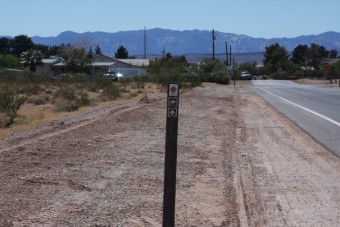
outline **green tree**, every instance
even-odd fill
[[[287,66],[289,56],[287,50],[283,47],[282,47],[277,43],[265,48],[267,49],[266,50],[264,54],[264,58],[263,62],[265,67],[268,72],[268,73],[272,73],[276,72],[280,70],[285,70]]]
[[[94,57],[94,53],[92,49],[92,48],[91,46],[87,52],[88,57],[92,59]]]
[[[14,55],[9,54],[7,55],[2,55],[2,57],[0,57],[0,67],[3,68],[20,68],[20,58],[14,56]]]
[[[18,57],[22,54],[21,53],[25,52],[34,48],[34,44],[30,37],[29,37],[25,35],[18,35],[20,36],[15,36],[13,40],[13,44],[12,45],[13,49],[12,53],[16,56]]]
[[[337,76],[340,80],[340,61],[339,59],[336,63],[332,64],[329,70],[331,74],[336,75],[337,75]]]
[[[256,64],[257,66],[256,62],[252,61],[254,62],[245,62],[240,64],[239,66],[239,70],[242,71],[247,71],[251,73],[251,74],[255,74],[256,70]]]
[[[332,58],[337,58],[338,54],[337,50],[335,49],[333,49],[329,51],[329,56],[327,57]]]
[[[45,56],[45,58],[49,57],[49,46],[40,44],[34,44],[34,50],[36,50],[40,51],[44,58]]]
[[[59,46],[54,45],[56,46],[49,46],[49,50],[48,54],[49,56],[53,56],[62,55],[63,46],[66,46],[63,44]]]
[[[24,60],[24,65],[25,67],[28,66],[30,67],[30,71],[35,72],[38,65],[42,65],[43,64],[42,59],[42,55],[40,51],[34,50],[30,50],[25,52],[24,51],[21,55],[21,58],[23,62]]]
[[[309,61],[308,65],[312,67],[317,70],[319,70],[321,67],[321,62],[323,59],[328,57],[329,53],[330,52],[326,50],[326,48],[317,44],[312,43],[309,49],[308,55]]]
[[[294,48],[294,49],[292,53],[292,57],[291,60],[296,64],[302,65],[302,66],[306,64],[308,56],[308,46],[306,45],[301,45],[301,44]]]
[[[102,51],[100,47],[97,45],[95,49],[95,54],[98,55],[102,55]]]
[[[68,71],[73,72],[89,72],[90,67],[91,59],[87,54],[84,48],[78,48],[69,44],[65,45],[63,44],[60,49],[60,55],[66,62],[66,67]]]
[[[87,72],[89,69],[89,64],[91,63],[91,59],[87,54],[84,48],[78,48],[70,47],[68,54],[66,64],[67,64],[67,68],[69,71],[76,72]]]
[[[115,53],[115,58],[118,59],[127,59],[128,57],[128,53],[127,49],[123,46],[119,46],[119,47]]]
[[[11,39],[6,38],[4,37],[5,38],[0,38],[0,54],[2,55],[6,55],[10,53],[11,43]]]

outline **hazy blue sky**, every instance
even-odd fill
[[[0,35],[7,35],[14,36],[22,34],[30,36],[38,35],[43,37],[55,36],[64,31],[84,32],[88,31],[92,32],[97,31],[112,32],[143,29],[145,25],[147,29],[156,28],[162,28],[178,30],[190,30],[194,29],[207,30],[214,29],[218,31],[249,35],[255,37],[271,38],[276,37],[295,37],[301,35],[319,34],[328,31],[335,31],[340,32],[340,0],[95,0],[0,0]]]

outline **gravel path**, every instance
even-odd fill
[[[210,84],[181,94],[179,121],[176,210],[176,225],[181,226],[337,226],[340,222],[340,161],[271,107],[250,88],[240,86],[230,87]],[[32,132],[24,132],[0,142],[0,226],[161,226],[162,216],[166,105],[165,94],[149,96],[149,102],[128,101],[112,106],[102,107],[48,124]]]

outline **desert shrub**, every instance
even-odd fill
[[[149,66],[147,70],[148,76],[148,80],[155,83],[164,85],[170,82],[181,82],[183,78],[184,70],[188,65],[185,56],[176,57],[172,57],[170,53],[168,53],[165,57],[151,61]]]
[[[17,92],[21,94],[30,94],[35,95],[40,94],[38,93],[42,91],[42,89],[38,84],[34,84],[29,82],[27,83],[18,84]]]
[[[191,88],[201,86],[203,79],[202,74],[196,69],[194,68],[188,71],[188,72],[184,74],[183,78],[183,82],[182,84],[188,88]]]
[[[62,99],[59,98],[54,101],[54,105],[53,108],[54,112],[65,112],[65,111],[69,112],[74,111],[79,109],[79,105],[78,108],[75,101],[74,101]]]
[[[221,84],[229,84],[230,80],[227,74],[227,71],[223,69],[222,70],[214,71],[213,71],[208,74],[208,82],[216,83]]]
[[[106,98],[110,100],[116,99],[116,98],[120,96],[120,92],[119,87],[114,84],[110,84],[112,85],[107,86],[103,89],[102,96],[105,99]]]
[[[288,73],[284,71],[280,71],[282,70],[278,71],[274,73],[271,74],[271,77],[274,79],[281,80],[285,80],[289,79]]]
[[[109,78],[104,76],[95,76],[92,80],[86,83],[83,88],[84,88],[90,91],[95,92],[96,92],[102,89],[107,86],[110,86],[112,83],[112,79]]]
[[[65,110],[68,112],[72,112],[77,111],[80,107],[81,106],[77,103],[72,103],[71,105],[65,106]]]
[[[144,88],[146,84],[146,80],[147,80],[146,76],[138,76],[134,78],[136,85],[137,88],[140,89],[144,89]]]
[[[76,100],[77,98],[76,93],[75,95],[75,90],[72,88],[67,87],[65,88],[61,88],[56,92],[55,97],[59,97],[67,100]]]
[[[50,100],[50,96],[46,94],[42,94],[44,95],[32,96],[29,98],[28,98],[27,102],[30,103],[34,104],[35,105],[42,105],[47,104]]]
[[[118,80],[120,85],[124,87],[128,86],[129,84],[133,82],[133,78],[129,76],[125,76],[125,77],[118,78],[120,79]]]
[[[200,70],[201,68],[202,77],[202,81],[204,81],[221,84],[229,84],[230,80],[227,73],[226,66],[218,60],[212,59],[206,59],[201,63]]]
[[[304,77],[304,71],[300,70],[295,72],[294,72],[293,76],[297,79],[300,79]]]
[[[103,88],[111,85],[112,83],[112,79],[108,78],[109,77],[100,76],[98,77],[94,80],[95,84],[95,85],[98,89],[102,89]]]
[[[89,106],[91,104],[92,100],[87,97],[87,95],[81,95],[81,97],[77,100],[77,104],[80,106]]]
[[[60,89],[59,89],[54,97],[54,111],[56,112],[60,112],[65,111],[70,112],[77,111],[80,107],[84,106],[88,106],[92,104],[92,100],[88,98],[87,94],[82,92],[79,92],[79,94],[76,94],[75,90],[71,88],[62,88]]]
[[[138,96],[138,92],[132,91],[130,91],[130,97],[137,97]]]
[[[14,120],[20,107],[25,103],[26,99],[26,97],[22,96],[20,96],[16,93],[14,89],[10,89],[6,88],[1,91],[0,92],[0,111],[1,112],[5,119],[0,119],[0,126],[3,127],[10,127],[14,122]]]
[[[44,92],[47,94],[52,94],[52,90],[48,89]]]

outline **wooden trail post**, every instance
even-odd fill
[[[176,177],[177,155],[177,145],[178,127],[179,93],[179,83],[168,83],[167,108],[166,133],[165,156],[165,161],[164,184],[163,211],[163,227],[175,227],[175,206],[176,184]]]

